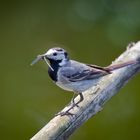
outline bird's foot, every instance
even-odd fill
[[[80,106],[76,103],[75,102],[73,98],[71,101],[72,106],[75,107],[75,106],[78,107]]]
[[[60,112],[55,115],[56,116],[60,115],[61,116],[68,115],[73,116],[75,114],[68,112],[76,106],[78,105],[75,103],[73,104],[71,106],[68,110]]]
[[[60,116],[58,115],[62,116],[66,116],[64,115],[68,116],[71,115],[69,116],[73,116],[75,114],[68,112],[70,111],[63,111],[65,112],[60,112],[54,115],[56,116]]]
[[[80,97],[80,99],[76,104],[74,101],[74,97],[71,102],[72,102],[71,107],[67,110],[63,112],[59,112],[59,113],[54,116],[56,116],[61,115],[59,116],[70,115],[72,116],[75,115],[75,114],[68,112],[75,107],[79,107],[78,103],[79,104],[82,100],[83,101],[84,98],[83,97],[82,93],[79,93]]]

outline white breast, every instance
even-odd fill
[[[57,85],[61,88],[68,91],[79,92],[80,92],[80,93],[85,91],[92,87],[93,86],[97,85],[97,84],[99,80],[100,79],[93,79],[91,80],[86,80],[75,82],[64,83],[60,82],[56,82]]]

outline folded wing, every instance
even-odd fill
[[[109,74],[110,74],[110,71],[107,70],[101,67],[94,65],[87,65],[79,63],[76,64],[75,62],[73,65],[69,67],[65,67],[65,68],[61,70],[61,74],[69,80],[69,81],[74,82],[85,80],[89,80],[99,78],[102,76]]]

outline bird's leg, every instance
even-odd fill
[[[73,107],[78,106],[79,108],[78,104],[82,101],[83,101],[84,97],[83,97],[82,93],[76,93],[79,94],[80,98],[80,99],[77,103],[73,102],[72,106],[66,111],[68,111],[72,109]]]
[[[80,97],[80,100],[76,103],[72,104],[72,105],[69,109],[64,112],[59,112],[57,115],[56,113],[56,117],[58,115],[64,116],[65,115],[75,115],[69,112],[69,111],[75,107],[76,105],[77,107],[79,103],[83,101],[84,97],[83,97],[82,93],[78,93]]]
[[[74,101],[75,95],[75,91],[71,100],[71,103],[76,103]]]
[[[78,107],[80,106],[76,105],[74,99],[76,94],[75,91],[71,100],[71,104],[73,105],[74,104]]]

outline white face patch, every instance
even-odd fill
[[[43,55],[47,56],[48,59],[58,60],[62,60],[62,66],[63,64],[63,60],[66,59],[65,54],[65,50],[60,49],[62,50],[58,50],[54,48],[50,49]]]

